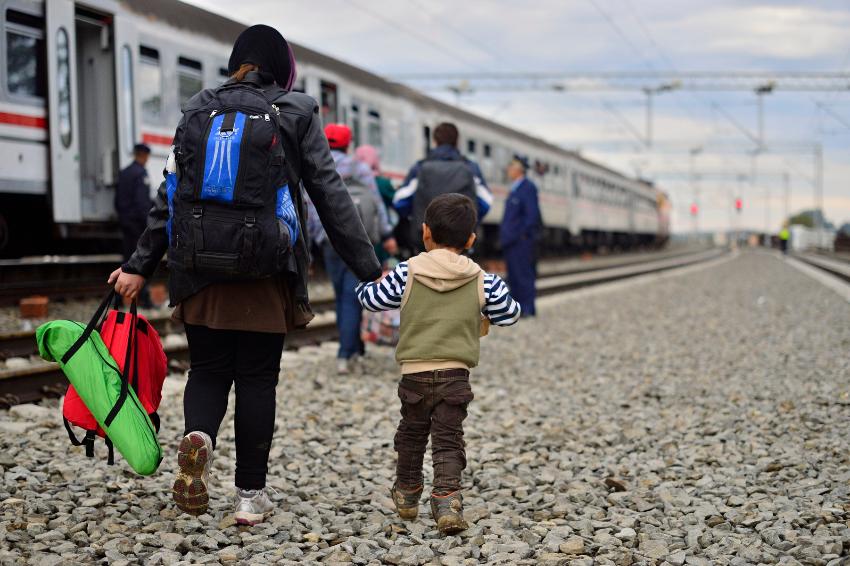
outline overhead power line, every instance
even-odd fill
[[[670,90],[697,91],[751,91],[766,90],[772,92],[850,92],[850,71],[778,72],[752,71],[614,71],[610,72],[582,71],[561,72],[503,72],[407,73],[392,75],[391,79],[414,84],[419,88],[430,90],[451,90],[456,92],[460,86],[468,92],[487,91],[643,91],[648,88],[657,88],[659,84],[671,86]]]
[[[349,0],[349,3],[355,6],[360,10],[379,20],[391,26],[402,30],[414,37],[423,43],[467,65],[474,68],[480,66],[473,62],[459,55],[454,51],[449,49],[435,41],[426,34],[412,27],[392,19],[378,11],[371,9],[363,3],[358,2],[354,0]]]

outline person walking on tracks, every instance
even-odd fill
[[[481,171],[477,164],[461,155],[457,148],[459,133],[457,127],[453,123],[443,122],[434,129],[433,140],[436,146],[425,159],[418,162],[411,168],[401,187],[397,190],[393,198],[393,203],[400,216],[407,219],[409,223],[409,245],[414,253],[422,251],[422,225],[425,211],[432,200],[439,195],[449,193],[458,193],[468,197],[477,203],[477,212],[479,220],[487,214],[492,203],[492,196]]]
[[[148,145],[140,143],[134,146],[133,151],[134,158],[133,162],[119,173],[115,194],[115,206],[122,235],[122,250],[123,260],[127,261],[135,250],[137,243],[147,224],[147,216],[152,204],[149,178],[146,167],[151,151]],[[150,308],[152,305],[147,287],[143,287],[140,293],[139,302],[142,307]],[[116,303],[120,302],[120,297],[116,295]]]
[[[394,254],[398,250],[392,234],[392,226],[389,222],[387,212],[377,188],[373,172],[367,164],[358,160],[348,152],[352,136],[350,128],[343,124],[330,124],[325,127],[325,132],[337,170],[346,185],[371,242],[376,246],[381,245],[387,253]],[[337,374],[349,374],[351,361],[365,353],[365,345],[361,337],[362,310],[355,293],[355,288],[359,280],[346,264],[328,240],[325,231],[319,226],[314,232],[314,240],[322,250],[325,267],[334,289],[337,327],[339,331],[339,348],[337,356]]]
[[[177,307],[174,317],[185,324],[190,356],[190,372],[184,395],[185,432],[177,453],[178,469],[171,493],[179,509],[197,516],[208,509],[208,477],[218,430],[225,414],[231,387],[236,387],[235,428],[236,439],[235,518],[239,524],[254,525],[275,508],[266,481],[275,417],[275,395],[285,334],[308,323],[312,316],[307,293],[308,253],[303,232],[306,220],[300,184],[307,190],[335,250],[362,282],[380,278],[380,265],[330,153],[314,99],[290,90],[296,71],[293,54],[280,32],[266,25],[255,25],[243,31],[236,40],[228,65],[231,78],[218,88],[201,91],[185,104],[166,169],[166,180],[160,187],[145,230],[131,258],[111,274],[109,280],[124,297],[134,298],[167,250],[168,254],[170,302]]]
[[[512,183],[509,196],[505,204],[502,222],[500,228],[500,242],[507,265],[508,277],[508,284],[513,295],[522,306],[524,316],[535,316],[536,278],[536,248],[541,222],[537,186],[525,176],[529,166],[527,158],[516,155],[507,168],[507,174]]]
[[[442,534],[453,534],[467,528],[462,509],[461,474],[467,463],[462,424],[473,396],[469,380],[470,369],[479,363],[480,336],[486,335],[489,322],[501,326],[513,325],[520,316],[520,307],[511,297],[506,286],[498,276],[486,273],[473,261],[461,254],[474,244],[477,214],[472,200],[458,193],[437,196],[426,209],[423,230],[423,242],[426,252],[400,264],[379,282],[358,286],[358,299],[370,312],[401,308],[400,337],[396,352],[402,375],[398,388],[402,417],[393,443],[398,454],[395,484],[391,489],[391,496],[401,519],[416,519],[423,487],[422,459],[431,436],[434,476],[430,501],[432,516]]]

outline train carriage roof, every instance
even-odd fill
[[[622,178],[635,181],[619,172],[537,137],[532,136],[441,101],[407,86],[390,81],[356,66],[295,43],[290,42],[296,56],[296,60],[328,70],[355,83],[384,92],[392,92],[417,104],[422,107],[445,113],[490,129],[544,150],[556,152],[564,157],[576,159]],[[152,20],[159,20],[168,25],[213,38],[225,44],[231,44],[247,25],[178,0],[120,0],[120,4],[133,12]],[[636,180],[642,184],[651,185],[641,180]]]

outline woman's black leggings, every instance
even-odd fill
[[[285,334],[213,329],[204,326],[185,324],[189,349],[191,366],[184,396],[185,434],[195,430],[209,434],[215,444],[218,431],[226,411],[231,386],[235,381],[236,405],[235,412],[236,466],[235,485],[242,489],[262,489],[265,485],[270,447],[274,431],[275,411],[275,395]]]

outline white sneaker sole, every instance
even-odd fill
[[[262,513],[260,514],[244,512],[235,512],[235,519],[237,524],[242,525],[253,526],[259,523],[264,521],[266,514]]]

